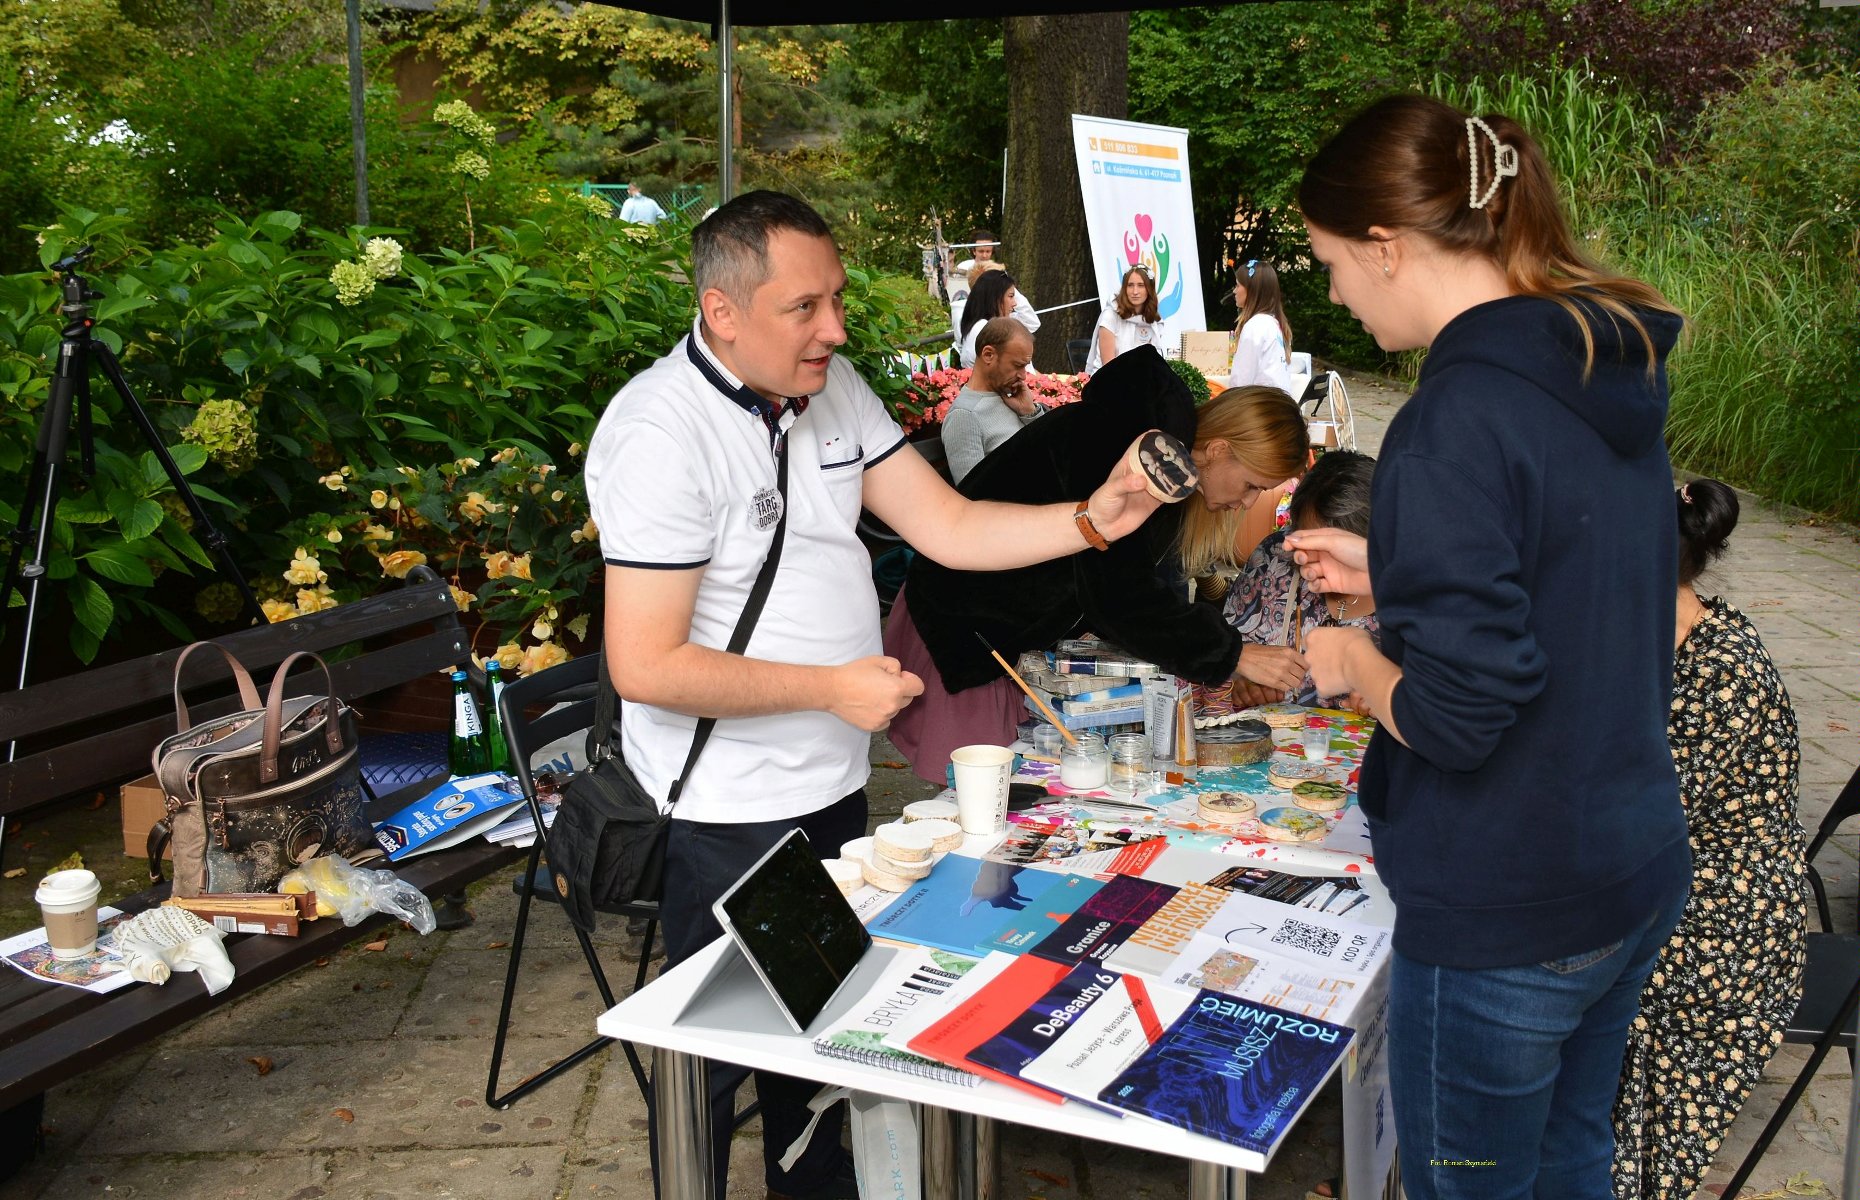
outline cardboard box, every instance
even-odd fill
[[[121,787],[121,807],[125,856],[137,858],[147,858],[147,837],[149,829],[165,815],[165,796],[152,773]],[[171,846],[162,855],[165,860],[173,858]]]

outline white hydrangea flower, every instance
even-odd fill
[[[351,261],[338,262],[332,269],[329,278],[336,290],[338,302],[345,306],[354,306],[371,294],[375,287],[376,278],[364,264]]]
[[[376,280],[389,278],[399,274],[402,266],[403,248],[394,238],[371,238],[364,245],[362,262]]]

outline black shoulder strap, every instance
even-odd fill
[[[788,471],[787,435],[784,431],[776,440],[777,490],[781,503],[781,510],[767,556],[754,582],[744,608],[726,647],[726,653],[741,655],[745,650],[767,600],[782,554],[789,508],[786,498]],[[612,730],[617,701],[603,644],[600,653],[594,720],[589,739],[590,763],[615,754]],[[686,759],[668,794],[667,807],[675,805],[698,757],[718,722],[716,717],[705,717],[698,720]]]

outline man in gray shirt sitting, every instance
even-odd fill
[[[953,482],[959,484],[980,460],[1042,412],[1026,384],[1026,372],[1034,352],[1033,336],[1014,317],[995,317],[985,324],[977,339],[976,362],[967,385],[952,403],[942,424],[941,438]]]

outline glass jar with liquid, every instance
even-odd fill
[[[1094,734],[1081,733],[1063,747],[1060,758],[1060,780],[1066,788],[1076,791],[1098,790],[1106,787],[1110,768],[1110,751],[1102,737]]]

